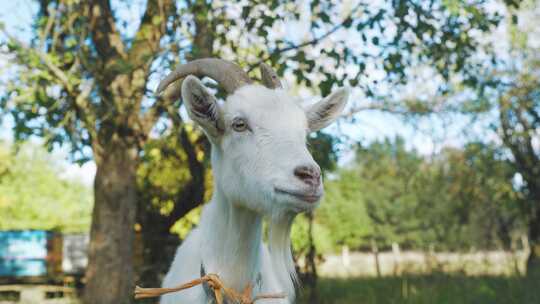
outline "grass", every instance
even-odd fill
[[[540,275],[528,278],[520,277],[475,277],[438,275],[383,278],[328,279],[320,279],[318,285],[318,304],[388,304],[392,303],[407,304],[469,304],[536,304],[540,303]],[[307,288],[301,293],[298,304],[316,304],[309,302],[308,297],[310,292]]]
[[[439,274],[420,276],[368,278],[334,279],[323,278],[319,279],[318,288],[318,301],[311,302],[308,300],[310,292],[309,288],[304,288],[299,297],[297,304],[440,304],[540,304],[540,272],[536,276],[526,277],[471,277],[456,275],[449,275]],[[3,297],[0,293],[0,303]],[[10,295],[4,294],[8,299]],[[261,304],[266,301],[260,301]],[[136,303],[144,303],[140,301]]]

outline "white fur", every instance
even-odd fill
[[[217,273],[228,286],[240,291],[249,283],[256,283],[259,273],[262,277],[261,284],[254,289],[254,295],[262,293],[287,293],[288,299],[268,300],[264,303],[293,303],[295,295],[294,281],[296,277],[290,247],[290,227],[296,214],[316,208],[318,202],[312,203],[275,191],[275,186],[297,191],[308,191],[322,193],[322,184],[316,189],[312,189],[293,174],[294,168],[303,165],[317,166],[306,147],[306,139],[311,125],[317,124],[314,119],[324,120],[317,127],[327,124],[338,116],[348,96],[348,91],[343,90],[322,101],[338,104],[334,111],[328,112],[322,117],[316,113],[321,107],[321,102],[305,110],[282,89],[273,90],[257,85],[248,85],[239,89],[220,106],[196,77],[187,76],[182,87],[182,96],[190,117],[204,129],[212,144],[211,158],[213,169],[215,187],[212,200],[204,207],[200,223],[178,249],[171,267],[163,282],[163,287],[172,287],[200,277],[200,267],[203,262],[207,273]],[[207,303],[207,298],[201,286],[163,296],[161,304],[178,304],[183,303],[198,304]],[[233,119],[243,117],[248,123],[250,130],[238,133],[231,126]],[[268,218],[270,231],[268,247],[262,243],[262,218]],[[208,105],[208,117],[194,113],[196,103]]]

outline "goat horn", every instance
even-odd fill
[[[158,95],[164,91],[167,87],[178,80],[184,78],[189,75],[193,75],[199,77],[203,77],[207,76],[218,82],[218,84],[222,86],[228,94],[232,94],[235,90],[244,85],[252,82],[245,71],[240,68],[237,64],[226,60],[214,58],[204,58],[202,59],[198,59],[185,64],[180,65],[160,82],[156,91]],[[174,88],[178,89],[180,85],[175,85]],[[165,92],[164,95],[170,95]]]
[[[282,85],[280,81],[276,72],[268,65],[264,63],[260,64],[261,75],[262,81],[264,85],[265,86],[270,89],[282,88]]]

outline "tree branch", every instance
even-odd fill
[[[178,138],[187,156],[189,171],[190,171],[191,179],[177,195],[173,200],[174,201],[174,205],[173,209],[169,215],[167,221],[169,227],[173,225],[179,219],[202,203],[204,196],[205,185],[204,178],[205,168],[202,162],[197,159],[196,151],[193,143],[189,140],[187,132],[183,126],[179,133]]]
[[[195,33],[193,41],[193,52],[189,56],[189,60],[212,56],[213,52],[213,48],[214,36],[216,24],[208,19],[208,4],[204,1],[198,1],[188,2],[189,7],[195,16]],[[140,119],[144,128],[149,131],[155,125],[161,114],[167,112],[171,115],[170,107],[174,105],[176,100],[171,100],[158,96],[155,103]],[[180,92],[181,82],[176,82],[170,86],[175,88],[171,90]],[[171,119],[176,119],[172,113]],[[206,10],[207,14],[202,14],[202,12]],[[173,12],[176,9],[174,5],[170,4],[174,8]]]
[[[95,124],[96,120],[95,113],[89,109],[90,104],[88,99],[93,89],[94,85],[93,81],[90,81],[83,89],[79,91],[79,94],[75,95],[73,104],[78,117],[80,118],[84,125],[90,136],[90,141],[92,146],[95,149],[100,146],[98,142],[97,130]]]
[[[393,108],[383,105],[373,104],[369,104],[371,105],[359,106],[355,107],[351,109],[347,112],[342,114],[341,117],[344,118],[351,118],[355,115],[360,112],[369,111],[378,111],[401,115],[411,114],[411,112],[405,110],[394,108]]]
[[[160,41],[166,31],[167,19],[175,12],[176,7],[173,1],[169,0],[156,0],[154,1],[148,1],[146,7],[145,12],[143,16],[138,30],[135,36],[133,44],[128,53],[128,59],[130,64],[136,67],[142,68],[145,70],[145,74],[148,73],[149,67],[155,56],[159,53],[160,47]]]
[[[117,58],[126,58],[125,47],[120,35],[116,28],[109,1],[107,0],[97,0],[88,2],[89,26],[92,39],[100,58],[104,58],[105,67],[109,66],[112,61]]]
[[[355,13],[360,9],[361,5],[359,4],[353,8],[347,17],[343,19],[343,21],[333,27],[328,31],[322,35],[301,43],[282,48],[279,48],[275,50],[269,55],[261,59],[255,63],[251,65],[248,70],[248,73],[255,69],[262,63],[269,59],[270,57],[293,50],[300,49],[307,46],[315,45],[328,37],[340,29],[348,22],[352,19]]]
[[[40,40],[38,49],[42,50],[45,45],[45,41],[49,34],[56,18],[57,8],[50,6],[50,8],[48,7],[43,7],[44,10],[47,10],[46,14],[48,14],[47,22],[44,29],[40,35]]]
[[[70,93],[72,92],[73,88],[69,80],[68,76],[49,59],[48,55],[44,53],[39,49],[33,48],[19,40],[4,29],[1,30],[7,38],[12,41],[18,45],[26,51],[35,54],[42,61],[47,69],[60,81],[62,86]]]
[[[215,20],[210,20],[211,3],[209,4],[203,0],[197,0],[189,4],[192,13],[193,11],[195,27],[195,34],[193,38],[193,43],[194,47],[189,55],[189,60],[199,59],[200,58],[211,57],[213,54],[213,45],[216,28]]]
[[[59,82],[72,101],[72,104],[77,114],[83,123],[89,134],[94,135],[96,130],[94,125],[95,117],[90,119],[92,112],[89,106],[88,98],[93,87],[92,83],[81,91],[78,87],[73,85],[70,80],[70,75],[65,73],[65,72],[53,63],[48,54],[44,53],[41,49],[32,47],[26,44],[14,37],[4,29],[2,31],[7,38],[18,45],[27,52],[34,54],[41,60],[46,68]]]

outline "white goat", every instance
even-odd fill
[[[254,284],[254,295],[265,293],[287,293],[287,299],[265,300],[265,303],[294,303],[296,275],[290,248],[290,230],[293,219],[298,213],[312,210],[317,206],[323,194],[320,169],[306,148],[306,138],[310,132],[316,131],[327,126],[339,116],[348,98],[348,89],[340,89],[317,103],[305,109],[283,89],[274,71],[266,65],[260,66],[264,86],[253,84],[245,72],[233,63],[218,59],[200,59],[180,66],[159,84],[158,93],[165,91],[165,95],[178,94],[179,87],[188,115],[202,127],[212,145],[211,154],[215,187],[212,199],[204,208],[199,226],[193,230],[177,251],[171,267],[163,282],[163,287],[172,287],[200,277],[202,273],[217,273],[228,287],[241,291],[249,283]],[[211,303],[213,295],[203,286],[198,286],[191,289],[163,296],[161,300],[163,304],[198,303]],[[229,95],[221,105],[197,77],[213,77]],[[269,219],[268,247],[262,243],[262,228],[263,216]]]

